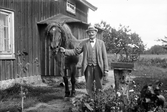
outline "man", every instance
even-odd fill
[[[82,69],[82,75],[84,75],[86,80],[86,88],[88,95],[90,95],[91,99],[93,96],[93,83],[95,80],[95,84],[96,90],[102,89],[102,80],[105,75],[108,74],[108,62],[106,48],[104,42],[101,40],[96,38],[97,36],[98,29],[97,29],[93,26],[89,26],[87,30],[86,31],[89,37],[89,38],[80,43],[80,45],[76,48],[71,50],[69,49],[65,49],[61,47],[60,50],[60,51],[65,53],[66,56],[77,55],[78,55],[83,52]]]

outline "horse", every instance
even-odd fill
[[[49,36],[50,42],[50,47],[53,54],[56,60],[56,61],[60,61],[60,59],[62,64],[61,68],[61,72],[63,77],[63,79],[65,86],[65,97],[71,97],[75,96],[76,91],[75,90],[76,79],[75,78],[77,71],[77,64],[79,61],[79,57],[81,56],[64,56],[63,54],[59,55],[61,58],[62,59],[57,58],[58,54],[60,54],[59,49],[60,47],[64,47],[66,49],[73,49],[77,47],[80,41],[73,35],[71,30],[69,26],[65,23],[50,23],[46,28],[46,34],[48,38]],[[70,91],[68,79],[68,77],[69,75],[71,79],[71,83],[72,87],[71,86],[71,91]],[[67,75],[68,73],[68,76]]]

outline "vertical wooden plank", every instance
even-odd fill
[[[29,37],[28,32],[29,28],[28,27],[28,15],[29,17],[28,13],[28,9],[29,1],[25,0],[27,1],[22,1],[23,3],[24,10],[23,8],[24,15],[23,18],[24,32],[23,30],[24,34],[24,38],[23,36],[24,40],[23,39],[24,44],[24,49],[26,53],[27,51],[28,54],[25,58],[25,64],[28,63],[29,63],[29,58],[28,46],[27,41],[28,43],[28,35]],[[26,76],[29,76],[29,67],[28,65],[28,69],[24,75],[24,76],[28,77]]]
[[[38,60],[39,66],[38,64],[37,71],[37,75],[41,75],[41,68],[40,70],[41,64],[40,65],[41,54],[40,56],[41,52],[41,42],[40,44],[41,41],[40,40],[41,36],[39,34],[39,30],[40,30],[38,26],[36,24],[36,34],[37,42],[36,43],[37,49],[36,56],[38,57],[36,57]],[[36,7],[37,12],[37,16],[36,19],[37,17],[36,23],[39,22],[40,15],[39,10],[39,2],[41,1],[38,0],[38,2],[36,6],[37,8]]]
[[[38,22],[38,18],[39,14],[38,8],[34,11],[36,11],[35,14],[34,28],[34,32],[35,44],[35,53],[34,60],[37,59],[39,59],[39,49],[40,51],[39,46],[39,39],[38,32],[38,28],[36,23]],[[34,66],[35,70],[34,71],[35,75],[39,75],[38,70],[38,68],[36,64],[34,62]],[[37,1],[35,5],[35,7],[38,7],[39,1]]]
[[[48,75],[48,66],[49,68],[48,64],[48,60],[47,57],[48,59],[47,50],[47,39],[45,37],[45,75]]]
[[[46,39],[45,37],[44,40],[44,56],[45,66],[44,64],[45,68],[44,67],[45,71],[44,75],[48,74],[47,73],[47,51],[46,46],[47,48]]]
[[[32,30],[31,25],[31,18],[30,20],[31,16],[32,12],[31,14],[31,7],[32,9],[31,5],[31,1],[33,0],[28,0],[26,5],[27,15],[26,13],[27,18],[26,19],[26,23],[25,23],[27,27],[25,28],[27,28],[26,35],[26,44],[25,42],[27,49],[26,47],[27,50],[26,51],[28,52],[28,56],[25,58],[27,58],[27,62],[30,63],[30,65],[27,72],[28,72],[27,75],[29,76],[31,75],[30,71],[31,73],[31,68],[32,64],[31,66],[30,59],[31,54],[30,56],[31,49],[31,46],[33,46],[29,43],[31,43],[31,37],[32,39],[31,34],[31,28]]]
[[[0,81],[2,81],[2,61],[0,59]]]
[[[54,64],[53,61],[54,61],[53,57],[52,56],[51,50],[49,46],[50,46],[50,42],[48,41],[48,53],[49,53],[49,57],[48,57],[49,58],[49,74],[50,76],[53,76],[53,72],[54,72],[54,65],[53,65]],[[49,5],[50,5],[50,0],[44,2],[45,3],[45,8],[43,9],[44,10],[45,19],[48,18],[50,16],[50,8]],[[49,40],[49,39],[48,40]]]
[[[4,71],[4,75],[3,73],[4,77],[4,80],[6,80],[8,76],[7,75],[6,62],[7,61],[3,60],[3,64],[4,68],[3,67]]]
[[[35,33],[34,31],[36,41],[34,42],[36,42],[35,45],[36,51],[35,49],[36,53],[35,51],[35,55],[34,59],[38,59],[39,61],[40,56],[39,58],[40,50],[40,44],[38,43],[40,43],[39,39],[40,41],[39,37],[40,38],[38,34],[39,29],[38,28],[37,23],[39,19],[40,14],[39,9],[40,8],[36,8],[36,12],[35,17],[36,15],[35,20],[35,24],[34,22],[35,26],[34,24],[35,28],[34,26],[35,30],[34,28]],[[36,69],[35,68],[35,72],[38,76],[39,74],[39,67],[36,66],[36,64],[34,65]],[[39,7],[39,0],[38,0],[35,5],[35,7]]]
[[[17,53],[19,44],[19,40],[18,42],[19,38],[19,32],[18,34],[19,28],[19,21],[18,23],[19,19],[18,20],[19,16],[19,9],[18,11],[19,8],[18,3],[19,5],[18,0],[15,0],[14,3],[14,8],[15,12],[14,13],[15,19],[14,23],[15,27],[14,25],[15,29],[14,27],[15,36],[14,34],[15,38],[14,44],[15,46],[15,53]],[[17,56],[15,55],[16,56],[16,60],[14,60],[13,66],[13,70],[14,74],[13,72],[13,78],[16,78],[17,73],[18,69],[17,65],[18,67],[17,60]]]
[[[54,76],[54,58],[51,58],[51,75]]]
[[[48,65],[49,69],[48,67],[49,72],[49,76],[51,76],[51,57],[50,48],[48,46]],[[49,41],[48,40],[48,42],[49,42]],[[49,46],[49,43],[48,44]]]
[[[5,71],[5,62],[6,61],[2,60],[2,80],[5,80],[5,74],[6,76]]]
[[[44,28],[40,31],[42,31],[42,38],[41,43],[42,41],[41,46],[42,50],[41,48],[42,52],[41,50],[42,54],[41,55],[42,59],[41,57],[41,62],[42,72],[41,70],[43,76],[44,74],[44,77],[47,73],[47,50],[46,46],[47,48],[47,43],[44,32]],[[42,8],[43,10],[43,4],[42,0],[40,0],[39,5],[39,9],[40,15],[39,19],[40,21],[43,20],[43,13]]]
[[[26,44],[25,40],[26,38],[25,31],[26,33],[25,19],[26,18],[25,15],[25,5],[26,1],[22,1],[22,6],[21,4],[22,8],[21,6],[22,16],[22,22],[21,27],[22,25],[21,30],[21,39],[22,41],[21,52],[24,51],[25,51]],[[22,77],[25,77],[26,75],[26,74],[24,71],[22,74]],[[23,59],[22,62],[23,64],[27,64],[26,63],[26,61],[27,55],[25,58],[25,62],[23,63]]]
[[[47,74],[45,75],[50,75],[49,72],[50,65],[49,64],[49,44],[48,46],[49,42],[47,38],[46,40],[46,60],[47,70],[46,68]]]
[[[51,65],[51,61],[52,61],[51,57],[50,48],[48,50],[49,55],[48,55],[49,67],[49,76],[51,76],[51,67],[52,69]]]
[[[24,16],[25,18],[24,13],[24,3],[26,2],[21,1],[21,28],[20,26],[21,30],[20,28],[21,36],[20,34],[21,37],[20,38],[21,46],[19,48],[21,52],[24,50],[24,45],[25,47],[24,41],[25,37],[24,33],[25,29],[24,22]],[[23,73],[20,75],[23,77],[26,75]],[[23,63],[23,60],[21,60],[21,63]]]
[[[39,29],[38,28],[37,24],[36,23],[37,23],[39,19],[38,20],[39,16],[40,12],[39,14],[39,8],[36,8],[36,13],[35,24],[35,34],[36,42],[35,40],[36,44],[35,42],[36,48],[35,46],[36,50],[35,54],[36,53],[35,59],[38,59],[39,62],[40,56],[39,58],[40,50],[40,43],[39,39],[40,41],[39,37],[40,38],[38,34]],[[35,64],[36,71],[35,69],[36,73],[36,75],[37,75],[41,74],[39,72],[39,66],[38,66]],[[36,7],[39,7],[39,0],[38,0],[36,4]]]
[[[6,74],[7,78],[5,79],[11,79],[10,72],[10,61],[7,61],[6,59]]]
[[[18,45],[17,41],[18,39],[18,18],[17,20],[18,16],[18,8],[17,3],[18,5],[17,0],[15,0],[14,5],[14,15],[15,19],[14,20],[14,35],[15,33],[14,38],[14,46],[15,44],[14,48],[15,46],[15,51],[13,52],[17,53]],[[15,60],[12,60],[14,61],[13,66],[13,77],[14,79],[17,73],[17,63],[16,65],[17,60],[16,60],[17,59],[16,55],[15,56],[16,59]]]
[[[38,2],[35,0],[34,2],[33,0],[32,8],[33,6],[32,10],[33,8],[32,15],[31,19],[32,17],[32,23],[31,21],[32,27],[32,42],[33,40],[32,45],[32,62],[31,60],[32,64],[32,74],[30,75],[35,75],[36,73],[36,67],[34,61],[36,57],[36,51],[37,53],[36,46],[36,40],[35,33],[36,29],[35,28],[36,24],[35,20],[36,18],[36,14],[37,14],[35,9],[36,5]]]
[[[33,72],[32,68],[33,68],[32,64],[33,56],[32,57],[33,53],[32,55],[33,49],[33,36],[32,32],[33,28],[33,23],[32,25],[33,21],[32,19],[33,17],[33,10],[34,12],[33,5],[33,0],[31,0],[30,3],[29,11],[28,22],[28,27],[29,35],[28,39],[29,53],[29,62],[31,65],[29,67],[29,75],[32,75]]]
[[[7,69],[6,67],[8,78],[9,79],[11,79],[10,68],[10,64],[11,66],[10,61],[7,60],[6,63],[7,61],[6,65],[7,63]]]
[[[40,31],[41,35],[40,33],[40,42],[41,46],[40,44],[41,47],[40,52],[41,50],[40,57],[40,63],[41,71],[41,75],[45,75],[45,69],[46,71],[45,66],[45,41],[44,34],[44,30],[43,27]]]
[[[11,73],[10,71],[11,77],[12,80],[14,78],[14,75],[13,64],[14,66],[13,61],[12,59],[10,62],[11,64],[10,69]]]

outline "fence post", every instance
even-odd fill
[[[116,92],[120,92],[121,94],[122,95],[126,97],[128,100],[129,98],[129,88],[130,78],[130,74],[132,71],[134,67],[134,63],[117,62],[116,62],[112,63],[111,62],[111,67],[114,71],[115,85],[115,90]]]

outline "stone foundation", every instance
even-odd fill
[[[23,77],[21,78],[11,79],[0,81],[0,90],[6,89],[13,86],[13,85],[17,83],[21,83],[33,85],[42,83],[42,80],[40,75],[38,75],[36,76]]]

